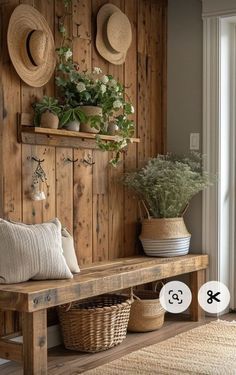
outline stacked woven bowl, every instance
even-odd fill
[[[149,256],[160,257],[171,257],[180,256],[188,254],[189,250],[191,236],[187,229],[185,225],[182,217],[178,218],[162,219],[144,219],[142,223],[142,232],[140,238],[145,254]]]

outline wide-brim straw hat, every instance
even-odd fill
[[[33,87],[40,87],[46,84],[49,80],[54,72],[56,61],[54,39],[48,23],[41,13],[31,6],[26,4],[21,4],[14,9],[9,22],[7,39],[9,54],[12,62],[18,74],[24,82]]]
[[[104,4],[99,10],[97,16],[97,25],[96,46],[99,53],[102,57],[108,61],[113,64],[119,65],[124,63],[129,46],[130,47],[132,40],[132,30],[130,22],[127,16],[118,8],[112,4]]]

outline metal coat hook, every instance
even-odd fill
[[[86,166],[91,166],[95,164],[95,161],[94,163],[93,158],[91,154],[86,154],[88,155],[79,161],[84,164]]]
[[[63,159],[65,160],[63,161],[67,162],[76,163],[78,161],[78,157],[77,159],[72,159],[68,157]]]
[[[27,157],[28,160],[32,160],[38,162],[40,164],[44,162],[46,160],[44,159],[41,160],[34,156],[30,157]]]

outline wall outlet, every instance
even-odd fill
[[[190,133],[190,150],[199,150],[199,148],[200,134],[198,133]]]

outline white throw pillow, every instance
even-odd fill
[[[66,229],[67,228],[62,228],[61,234],[62,236],[62,242],[63,254],[66,260],[67,264],[70,269],[71,272],[74,273],[78,273],[81,271],[80,270],[75,252],[74,243],[73,237],[70,234]]]
[[[56,219],[48,223],[29,225],[18,223],[13,223],[0,219],[0,283],[6,284],[23,282],[32,279],[38,280],[47,279],[61,279],[73,277],[67,265],[63,255],[61,231],[61,225],[60,220]]]

